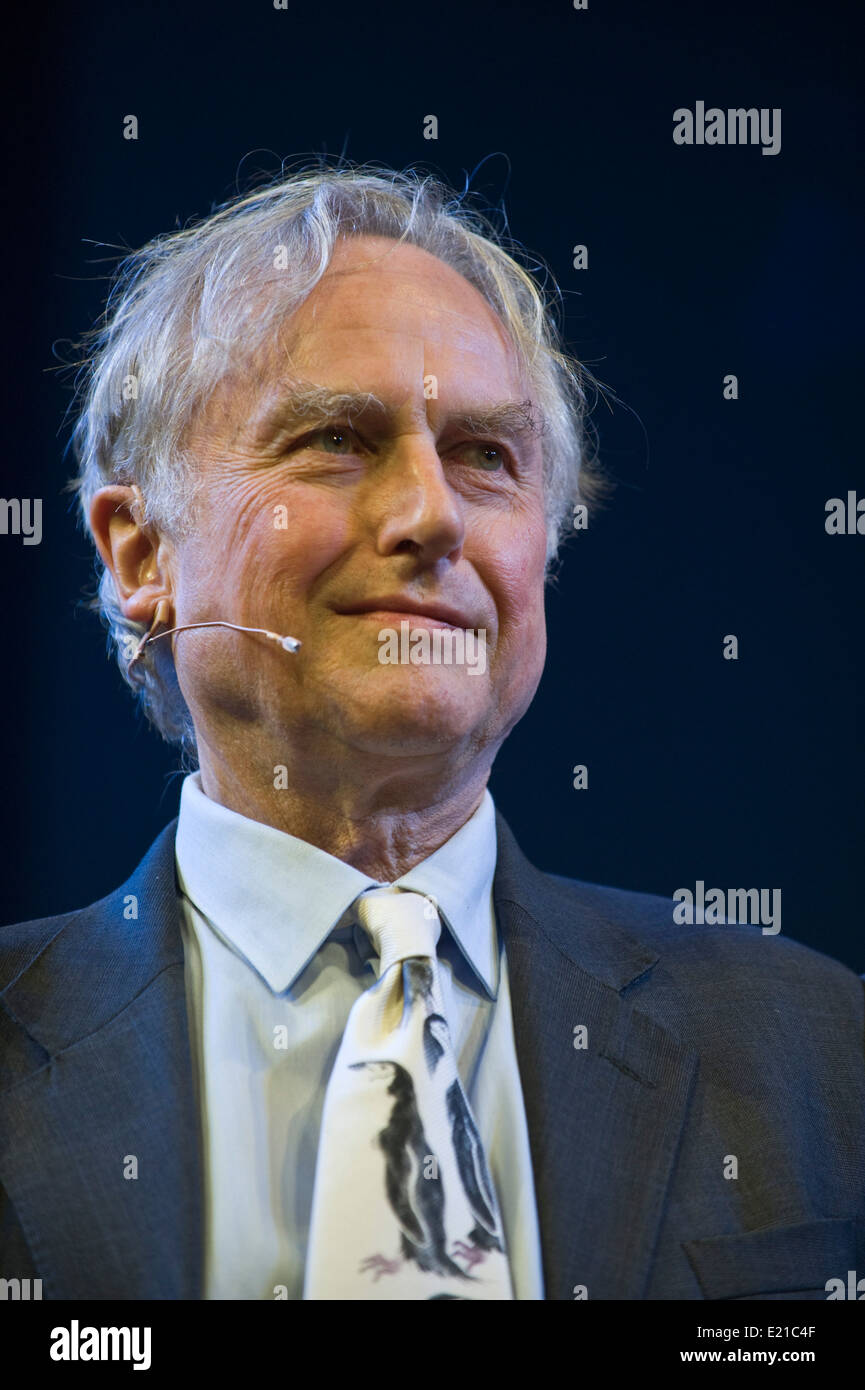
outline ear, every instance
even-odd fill
[[[168,564],[169,548],[152,525],[144,523],[144,498],[138,486],[110,485],[99,490],[93,498],[90,509],[90,525],[98,551],[114,579],[122,611],[129,620],[151,623],[158,604],[162,603],[162,614],[166,614],[166,602],[173,613],[172,587]]]

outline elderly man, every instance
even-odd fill
[[[583,372],[564,353],[532,276],[436,181],[377,169],[337,168],[298,173],[146,248],[125,267],[93,343],[77,441],[82,506],[104,567],[99,595],[124,671],[158,729],[183,748],[188,767],[179,814],[117,893],[79,912],[1,932],[0,1276],[42,1280],[44,1298],[569,1299],[826,1298],[827,1282],[862,1263],[865,1138],[862,983],[839,963],[754,928],[677,925],[671,902],[543,874],[526,861],[486,788],[495,753],[532,701],[545,661],[544,586],[563,534],[596,489],[583,445]]]

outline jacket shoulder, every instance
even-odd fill
[[[95,903],[86,908],[74,910],[67,913],[0,926],[0,993],[47,949],[55,938],[84,914],[98,908],[101,904]]]
[[[780,991],[802,992],[817,999],[826,991],[851,1009],[859,1020],[863,1015],[863,978],[841,962],[780,932],[764,934],[760,926],[734,922],[715,925],[677,923],[674,919],[675,900],[652,894],[604,886],[553,874],[548,875],[579,909],[629,934],[657,953],[665,971],[683,982],[711,976],[713,987],[740,986],[747,974],[751,987],[763,985],[776,997]]]
[[[163,829],[129,877],[115,889],[86,906],[64,913],[0,926],[0,995],[52,947],[51,956],[58,952],[58,961],[85,953],[90,957],[99,952],[100,939],[105,936],[106,944],[117,934],[118,923],[130,921],[125,909],[129,896],[156,895],[173,890],[174,877],[173,854],[176,819]]]

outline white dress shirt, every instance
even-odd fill
[[[204,1163],[205,1299],[300,1299],[301,1294],[324,1093],[351,1007],[376,980],[378,961],[351,908],[358,895],[377,881],[317,847],[218,805],[202,792],[199,772],[183,782],[176,844],[190,1037],[200,1113]],[[497,850],[493,799],[488,789],[477,811],[445,844],[395,883],[435,899],[443,924],[438,953],[445,1007],[460,1074],[483,1141],[499,1200],[517,1299],[530,1300],[544,1297],[539,1233],[526,1120],[514,1043],[506,958],[493,909],[492,886]]]

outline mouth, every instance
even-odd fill
[[[411,619],[415,627],[447,627],[473,630],[475,626],[471,617],[448,605],[433,602],[423,603],[391,596],[369,600],[351,607],[335,610],[342,615],[373,619],[384,625],[392,626],[406,619]]]

